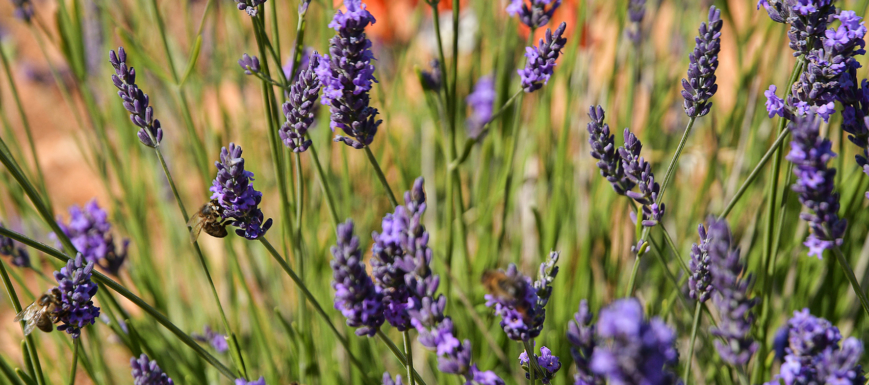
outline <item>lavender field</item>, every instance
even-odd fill
[[[789,385],[866,385],[864,344],[869,342],[869,69],[864,42],[869,0],[119,0],[0,0],[0,319],[0,385],[81,384],[230,384],[503,385],[507,384],[648,385],[688,384]]]

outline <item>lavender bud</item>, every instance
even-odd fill
[[[92,299],[99,287],[90,279],[94,266],[94,262],[85,262],[80,252],[75,258],[68,261],[66,266],[53,273],[58,284],[57,288],[61,291],[61,304],[56,311],[57,317],[57,322],[62,323],[56,328],[78,339],[82,327],[93,324],[100,314],[100,308],[93,304]]]
[[[156,360],[150,360],[147,355],[143,354],[137,359],[134,357],[130,359],[132,370],[132,376],[134,381],[134,385],[174,385],[173,380],[166,375],[159,367]]]
[[[688,281],[690,298],[698,301],[702,303],[709,299],[713,290],[711,273],[710,268],[711,258],[709,254],[710,240],[705,229],[702,224],[698,226],[698,231],[700,238],[700,244],[692,244],[691,259],[689,264],[690,272]],[[710,218],[710,222],[714,222],[714,218]]]
[[[62,231],[84,258],[86,262],[93,262],[111,274],[117,276],[119,271],[126,259],[129,239],[122,239],[120,248],[116,246],[111,231],[111,225],[108,221],[108,214],[98,206],[94,198],[82,208],[74,204],[69,208],[70,220],[67,225],[58,219],[58,224]],[[62,249],[62,245],[58,240],[57,246]],[[51,238],[57,239],[56,235],[52,233]]]
[[[149,106],[149,96],[141,91],[135,83],[136,77],[135,69],[126,64],[127,55],[123,47],[119,47],[117,53],[110,51],[109,60],[116,72],[112,76],[112,81],[116,88],[126,110],[131,113],[130,118],[134,125],[140,127],[137,136],[143,145],[153,148],[159,146],[163,135],[159,121],[154,119],[153,108]]]
[[[625,178],[633,185],[638,186],[638,191],[627,190],[624,194],[643,206],[642,211],[642,218],[635,218],[636,214],[632,212],[631,216],[633,220],[641,220],[644,227],[654,227],[662,218],[665,211],[665,205],[656,203],[660,187],[656,181],[650,165],[644,158],[640,156],[642,148],[642,142],[626,128],[623,133],[625,142],[624,146],[618,148],[618,153],[621,159],[621,165]],[[643,245],[636,245],[638,250]]]
[[[574,322],[568,323],[567,339],[571,346],[571,353],[576,367],[575,384],[580,385],[603,385],[603,379],[593,373],[590,367],[590,361],[596,345],[595,338],[595,326],[592,322],[593,314],[589,309],[587,301],[584,298],[579,305],[579,309],[574,316]]]
[[[299,77],[291,86],[288,101],[282,105],[286,121],[279,130],[279,135],[285,145],[295,152],[304,152],[313,142],[309,139],[305,139],[305,135],[314,121],[316,105],[321,85],[319,78],[314,74],[314,69],[318,67],[321,57],[315,51],[309,60],[308,66],[300,72]]]
[[[530,4],[526,4],[524,0],[511,0],[506,8],[506,12],[511,16],[517,16],[521,22],[530,28],[535,29],[546,25],[550,20],[555,11],[561,4],[563,0],[529,0]]]
[[[630,29],[627,30],[626,34],[629,40],[631,40],[637,46],[642,40],[642,29],[641,24],[645,15],[646,7],[646,0],[630,0],[628,7],[628,14],[631,25]]]
[[[403,385],[402,379],[401,375],[396,375],[394,382],[388,371],[383,374],[382,380],[382,384],[385,385]]]
[[[260,63],[258,57],[254,56],[250,56],[246,53],[244,53],[241,59],[238,60],[238,64],[244,71],[246,75],[253,75],[253,73],[260,73],[261,69]]]
[[[589,135],[588,143],[590,144],[592,157],[598,160],[597,166],[600,170],[601,175],[607,179],[611,184],[616,193],[623,195],[635,186],[624,174],[621,159],[617,154],[614,144],[614,135],[611,135],[609,126],[604,122],[605,116],[605,111],[599,104],[597,107],[591,106],[588,114],[591,120],[588,124],[587,128]]]
[[[227,336],[219,333],[213,330],[209,326],[205,325],[203,334],[192,334],[191,337],[197,341],[204,342],[210,344],[213,349],[219,353],[225,353],[228,349],[228,343]]]
[[[709,12],[708,21],[701,24],[694,51],[689,56],[690,62],[687,74],[687,79],[682,79],[684,103],[684,108],[687,115],[692,118],[704,116],[710,111],[712,103],[707,101],[717,92],[715,72],[718,66],[718,55],[720,51],[720,39],[723,22],[720,17],[720,10],[712,6]]]
[[[230,220],[230,225],[238,227],[235,233],[250,240],[256,240],[265,234],[272,224],[272,219],[265,220],[262,212],[258,206],[262,199],[262,193],[254,189],[252,182],[254,174],[245,170],[241,147],[230,142],[229,148],[223,147],[221,151],[220,161],[215,162],[218,172],[210,189],[213,193],[210,199],[217,199],[223,211],[222,218]]]
[[[543,371],[542,373],[538,372],[535,378],[540,379],[543,384],[550,384],[556,373],[560,370],[561,366],[560,360],[557,356],[553,355],[550,349],[543,346],[540,349],[540,355],[535,355],[538,365]],[[520,366],[526,371],[525,375],[527,379],[531,379],[531,371],[533,367],[530,363],[527,353],[523,351],[519,357]]]
[[[566,23],[562,22],[554,33],[549,29],[546,30],[545,39],[540,40],[538,46],[534,47],[526,47],[526,55],[527,60],[525,68],[517,71],[520,76],[523,90],[527,93],[533,92],[541,88],[547,83],[554,71],[556,61],[560,54],[566,43],[566,38],[562,37],[566,28]]]
[[[354,224],[350,220],[337,226],[337,244],[330,249],[334,258],[330,263],[333,271],[332,287],[336,291],[334,303],[335,309],[340,310],[346,319],[347,325],[357,328],[356,335],[374,336],[384,321],[383,308],[383,296],[366,272],[358,239],[353,232]]]

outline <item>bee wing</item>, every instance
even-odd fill
[[[32,333],[36,326],[36,322],[38,318],[39,317],[29,318],[25,326],[24,331],[24,335],[26,336]]]
[[[23,320],[28,320],[32,318],[33,314],[37,312],[40,307],[34,302],[29,305],[23,310],[17,314],[13,320],[15,322],[19,322]]]
[[[190,228],[190,239],[191,243],[195,243],[197,240],[205,224],[205,223],[201,215],[196,214],[189,220],[187,224]]]

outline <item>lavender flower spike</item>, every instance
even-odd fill
[[[827,162],[836,156],[831,147],[831,142],[819,135],[819,121],[814,118],[799,118],[789,126],[793,134],[791,149],[786,158],[795,165],[794,172],[798,179],[791,188],[799,194],[799,201],[811,211],[801,214],[801,218],[809,223],[812,232],[804,243],[809,249],[809,256],[815,255],[821,260],[823,251],[841,244],[847,225],[846,220],[838,218],[839,196],[834,190],[835,169],[827,167]]]
[[[100,314],[100,308],[94,305],[92,299],[99,287],[90,280],[94,266],[94,262],[85,262],[80,252],[75,258],[68,261],[66,266],[54,272],[54,277],[58,284],[57,288],[61,291],[61,304],[56,311],[60,324],[57,329],[65,332],[74,338],[78,338],[82,327],[93,324]]]
[[[132,376],[134,381],[134,385],[174,385],[173,380],[166,375],[159,367],[156,360],[150,360],[147,355],[142,354],[138,359],[134,357],[129,360],[132,368]]]
[[[597,107],[591,106],[588,114],[591,120],[587,126],[589,137],[588,141],[591,147],[591,153],[592,157],[598,160],[597,166],[600,170],[601,175],[607,179],[611,184],[616,193],[624,195],[636,185],[625,176],[621,161],[614,145],[614,135],[610,135],[610,129],[608,124],[604,123],[605,115],[604,109],[598,105]]]
[[[246,53],[244,53],[241,59],[238,60],[238,64],[244,71],[246,75],[252,75],[261,71],[261,66],[258,57],[254,56],[251,56]]]
[[[265,381],[264,377],[261,376],[258,380],[254,381],[248,381],[242,378],[236,379],[235,381],[235,385],[266,385],[266,381]]]
[[[689,265],[690,273],[688,281],[689,287],[689,297],[702,303],[708,300],[711,296],[713,290],[711,270],[711,258],[709,254],[710,244],[710,239],[703,225],[702,224],[697,227],[701,243],[692,245],[692,249],[690,254],[691,258]],[[712,246],[719,245],[713,240]],[[714,218],[710,218],[710,222],[714,221]]]
[[[126,110],[131,113],[130,118],[134,125],[141,127],[137,134],[141,143],[152,148],[159,146],[163,136],[160,121],[154,118],[153,108],[149,104],[149,97],[139,89],[136,83],[136,73],[134,67],[128,67],[126,63],[126,54],[123,47],[119,47],[117,53],[110,51],[110,63],[116,71],[112,76],[112,81],[119,90],[118,94],[121,99]]]
[[[625,194],[643,206],[642,218],[634,218],[634,220],[641,220],[644,227],[654,227],[662,218],[665,211],[665,205],[656,203],[660,187],[656,181],[650,165],[641,155],[642,142],[626,128],[623,133],[625,145],[617,149],[622,162],[621,166],[624,171],[625,178],[638,187],[638,191],[626,191]],[[631,212],[632,217],[637,214]]]
[[[227,336],[219,333],[215,331],[206,325],[204,328],[203,334],[192,334],[191,337],[196,340],[200,342],[205,342],[210,344],[213,349],[219,353],[225,353],[228,349],[228,345]]]
[[[241,147],[230,142],[229,148],[222,148],[220,157],[220,161],[215,162],[218,172],[210,189],[213,193],[210,199],[217,199],[223,211],[221,216],[226,219],[231,219],[231,224],[237,228],[235,233],[250,240],[255,240],[264,235],[272,224],[272,218],[263,222],[263,214],[258,206],[262,198],[262,193],[254,189],[252,182],[254,173],[245,170]]]
[[[560,360],[557,356],[553,355],[550,349],[543,346],[540,349],[540,355],[535,355],[539,368],[543,370],[543,373],[537,373],[537,375],[543,384],[550,384],[556,373],[560,370],[561,366]],[[529,380],[531,377],[530,372],[533,368],[528,357],[527,353],[523,351],[519,357],[520,366],[526,371],[525,375]]]
[[[626,34],[629,40],[630,40],[637,46],[642,40],[642,28],[641,24],[645,15],[646,7],[646,0],[630,0],[628,7],[628,15],[632,25]]]
[[[33,18],[34,14],[34,10],[33,3],[29,0],[12,0],[12,5],[15,9],[13,13],[15,17],[27,23]]]
[[[579,305],[579,309],[574,316],[574,322],[568,323],[567,339],[571,346],[571,352],[576,368],[575,385],[603,385],[603,379],[593,373],[590,368],[590,361],[596,345],[595,338],[595,326],[592,322],[593,315],[590,311],[587,302],[584,298]]]
[[[30,267],[31,265],[29,254],[24,246],[19,244],[8,237],[0,236],[0,255],[11,257],[11,264],[18,267]],[[0,222],[0,228],[5,228],[2,222]]]
[[[596,346],[591,356],[590,367],[592,373],[605,379],[609,384],[630,385],[674,385],[680,382],[672,371],[678,361],[678,353],[675,347],[676,333],[657,317],[646,321],[640,303],[634,298],[624,298],[616,301],[601,311],[597,325],[597,331],[601,343]]]
[[[403,383],[401,375],[396,376],[394,382],[388,371],[383,374],[382,380],[382,384],[385,385],[403,385]]]
[[[715,346],[722,360],[734,366],[745,366],[760,345],[751,338],[751,326],[754,320],[754,315],[751,310],[757,302],[756,298],[749,298],[753,281],[753,275],[744,273],[745,266],[740,259],[740,250],[732,246],[731,232],[726,220],[720,220],[710,217],[706,232],[706,246],[710,264],[713,292],[713,302],[718,309],[721,319],[717,327],[711,328],[711,333],[725,341],[715,340]]]
[[[494,78],[490,75],[486,75],[478,79],[472,91],[468,96],[466,100],[471,109],[471,114],[467,121],[467,133],[469,138],[477,140],[482,139],[485,125],[491,121],[494,110],[494,103],[496,98]]]
[[[707,101],[717,92],[715,72],[718,66],[718,55],[720,51],[720,39],[723,22],[720,17],[720,10],[712,6],[709,11],[708,21],[701,24],[694,51],[689,56],[690,62],[687,74],[688,79],[682,79],[684,101],[683,105],[687,115],[692,118],[704,116],[710,111],[712,103]]]
[[[530,28],[535,29],[545,25],[549,22],[556,9],[561,5],[562,0],[529,0],[530,5],[525,3],[525,0],[511,0],[505,9],[510,16],[517,16],[521,22]]]
[[[517,71],[520,76],[523,90],[527,93],[533,92],[541,88],[547,83],[554,71],[556,61],[560,54],[566,43],[566,38],[562,37],[566,28],[566,23],[562,22],[557,29],[553,32],[549,29],[546,30],[545,40],[541,38],[537,47],[526,47],[526,67]]]
[[[108,214],[98,206],[94,198],[82,208],[76,205],[69,207],[70,220],[67,225],[58,219],[58,225],[78,251],[81,252],[86,262],[93,262],[113,275],[117,276],[121,267],[126,259],[129,240],[125,238],[118,249],[115,244],[111,229],[111,225],[108,221]],[[57,247],[62,247],[59,241]],[[56,234],[51,236],[56,238]]]
[[[346,136],[338,135],[334,140],[360,150],[371,143],[382,121],[377,119],[378,110],[370,106],[369,92],[373,83],[378,82],[373,75],[374,69],[372,62],[374,58],[371,48],[371,43],[364,31],[367,26],[376,23],[375,18],[366,10],[366,6],[359,0],[346,0],[347,13],[338,10],[329,26],[338,32],[330,41],[329,55],[324,55],[319,66],[315,71],[323,85],[322,104],[330,106],[332,130],[341,129]]]
[[[305,152],[312,142],[310,139],[305,139],[305,135],[314,120],[317,100],[321,86],[320,79],[314,74],[314,69],[318,67],[321,57],[315,51],[310,57],[308,66],[299,73],[299,77],[290,88],[289,100],[282,105],[286,121],[279,130],[279,135],[285,145],[295,152]]]
[[[350,219],[337,227],[337,244],[330,249],[334,258],[330,263],[333,273],[332,287],[336,290],[334,304],[335,309],[340,310],[347,320],[347,326],[358,328],[355,334],[360,335],[374,336],[384,321],[383,308],[381,291],[374,284],[371,278],[366,273],[358,238],[353,234],[354,224]]]

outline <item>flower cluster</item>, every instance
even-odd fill
[[[672,371],[678,361],[678,353],[675,347],[676,333],[657,317],[646,321],[640,304],[635,298],[624,298],[616,301],[600,311],[600,315],[596,326],[597,340],[592,352],[589,367],[595,377],[587,376],[589,380],[586,384],[598,384],[601,378],[612,384],[637,385],[674,385],[678,383],[678,377]],[[589,339],[589,330],[587,325],[583,339]]]
[[[53,273],[61,294],[61,304],[56,311],[58,322],[62,322],[56,329],[66,332],[76,338],[80,337],[80,331],[82,327],[93,324],[100,314],[100,308],[94,305],[92,298],[97,293],[98,287],[91,279],[94,261],[86,262],[80,252],[75,258],[68,261],[66,266]]]
[[[385,385],[401,385],[405,384],[403,383],[401,375],[396,375],[395,379],[393,381],[393,379],[387,371],[383,375],[382,380],[382,384]]]
[[[567,340],[571,345],[571,353],[576,367],[575,382],[576,385],[603,385],[603,380],[591,371],[590,364],[592,355],[596,346],[595,335],[595,327],[592,322],[593,314],[589,309],[587,301],[584,299],[580,302],[578,311],[574,314],[574,322],[568,322]]]
[[[266,381],[265,381],[264,377],[261,376],[258,380],[254,381],[248,381],[242,378],[236,379],[235,381],[235,385],[266,385]]]
[[[237,4],[237,10],[245,11],[248,15],[252,17],[256,17],[258,13],[257,7],[265,3],[267,0],[234,0]]]
[[[715,340],[715,346],[722,360],[736,366],[746,365],[758,347],[758,343],[751,338],[751,331],[754,315],[751,310],[756,303],[756,298],[749,298],[753,280],[752,274],[744,274],[744,266],[740,258],[740,250],[732,245],[732,235],[727,221],[710,218],[705,233],[705,247],[710,266],[712,286],[714,289],[712,297],[721,319],[717,326],[711,329],[711,333],[722,340]]]
[[[491,290],[492,294],[485,294],[486,306],[494,308],[495,314],[501,317],[500,326],[510,339],[518,341],[526,341],[537,337],[542,329],[542,322],[545,318],[545,308],[538,308],[539,298],[530,278],[520,273],[515,264],[510,264],[506,270],[497,274],[504,274],[504,280],[510,286],[506,292],[501,293]],[[544,313],[538,316],[537,312]],[[500,285],[497,281],[494,285]]]
[[[76,205],[69,207],[70,220],[68,224],[58,219],[58,225],[74,246],[83,256],[86,262],[93,262],[113,275],[117,276],[121,267],[127,257],[128,238],[122,241],[120,248],[116,247],[111,231],[111,225],[108,221],[106,212],[100,208],[95,199],[87,203],[83,208]],[[61,247],[59,241],[57,247]]]
[[[618,153],[621,158],[624,177],[634,185],[638,187],[638,192],[628,190],[624,193],[643,206],[642,218],[633,218],[637,220],[642,220],[642,225],[646,227],[654,227],[662,219],[665,209],[665,205],[656,203],[660,187],[656,181],[650,165],[641,155],[642,142],[626,128],[623,133],[625,142],[624,146],[618,148]]]
[[[536,372],[543,384],[550,384],[556,373],[560,370],[561,366],[559,358],[553,354],[549,348],[542,346],[540,349],[540,355],[535,355],[537,362],[537,366],[540,370]],[[534,365],[532,365],[526,352],[523,351],[519,357],[520,366],[526,371],[526,378],[531,379],[531,371],[534,370]]]
[[[34,8],[33,3],[29,0],[11,0],[14,8],[14,16],[19,19],[25,22],[30,22],[34,15]]]
[[[846,220],[838,218],[839,196],[834,190],[835,169],[827,167],[827,162],[837,155],[831,149],[832,143],[819,135],[819,120],[812,118],[799,118],[789,126],[793,136],[787,159],[795,165],[794,172],[798,180],[792,185],[792,190],[798,193],[800,202],[812,212],[801,213],[801,218],[809,222],[812,232],[804,243],[809,249],[809,256],[815,255],[820,259],[824,251],[842,243],[847,224]]]
[[[244,53],[241,59],[238,60],[238,64],[244,71],[246,75],[252,75],[261,71],[261,67],[259,59],[255,56],[251,56],[246,53]]]
[[[132,376],[134,381],[134,385],[174,385],[174,381],[165,374],[158,365],[156,360],[150,360],[147,355],[143,353],[138,359],[134,357],[129,360],[132,368]]]
[[[626,32],[627,37],[636,45],[642,41],[642,37],[641,24],[646,12],[646,0],[630,0],[628,7],[628,13],[629,19],[632,25]]]
[[[354,234],[354,223],[349,220],[337,226],[337,244],[330,249],[334,258],[330,263],[333,271],[333,277],[332,286],[336,292],[333,306],[342,313],[347,320],[347,325],[358,328],[355,334],[373,336],[384,322],[383,299],[380,288],[375,286],[372,280],[366,272],[358,239]]]
[[[339,128],[348,136],[337,135],[335,140],[357,149],[361,149],[371,143],[381,122],[376,117],[379,113],[377,109],[370,106],[369,92],[373,83],[377,82],[373,74],[375,68],[371,62],[374,58],[371,48],[371,43],[364,33],[366,27],[376,22],[375,18],[366,10],[366,6],[359,0],[345,0],[347,13],[338,10],[329,26],[338,32],[330,41],[329,55],[324,55],[315,71],[323,85],[322,104],[330,106],[332,131]]]
[[[10,257],[11,259],[11,264],[18,267],[30,267],[31,265],[29,253],[26,248],[9,238],[0,235],[0,255]],[[0,222],[0,228],[4,228],[3,222]]]
[[[305,139],[305,135],[312,124],[314,120],[321,82],[313,70],[318,67],[321,58],[315,51],[311,56],[307,67],[300,72],[298,78],[291,86],[288,99],[282,106],[286,121],[279,130],[279,135],[285,145],[295,152],[304,152],[313,142],[309,139]]]
[[[617,153],[614,143],[614,135],[611,134],[609,126],[604,122],[605,116],[605,111],[600,105],[596,106],[590,106],[588,115],[591,120],[588,124],[587,128],[589,135],[588,143],[590,144],[592,157],[598,160],[597,166],[600,170],[601,175],[607,179],[611,184],[616,193],[623,195],[634,187],[634,183],[625,177],[621,160]]]
[[[557,29],[553,32],[548,28],[545,34],[545,40],[541,38],[537,47],[526,47],[526,51],[525,56],[527,59],[525,68],[517,71],[520,77],[523,90],[527,93],[533,92],[541,88],[547,83],[554,71],[556,61],[561,53],[561,51],[565,46],[567,39],[563,37],[566,27],[566,23],[562,22]]]
[[[203,334],[192,334],[191,337],[198,341],[202,342],[209,343],[212,348],[219,353],[225,353],[228,349],[228,345],[227,336],[219,333],[215,331],[206,325],[204,328]]]
[[[711,242],[707,232],[702,224],[698,226],[698,232],[700,239],[700,244],[692,244],[692,249],[690,254],[691,258],[689,263],[690,273],[688,281],[690,298],[698,301],[702,303],[709,299],[713,291],[711,271],[711,258],[709,253],[710,247],[715,247],[720,246],[720,242]],[[710,223],[714,223],[714,218],[710,218]]]
[[[687,74],[687,79],[682,80],[684,102],[683,106],[687,115],[692,118],[704,116],[710,111],[712,104],[709,100],[716,92],[717,88],[715,72],[718,67],[718,55],[720,51],[720,39],[723,22],[720,16],[720,10],[713,6],[709,9],[708,21],[701,24],[698,37],[695,39],[696,45],[693,52],[689,56],[690,62]]]
[[[494,78],[490,75],[479,78],[472,91],[468,96],[466,100],[471,109],[471,114],[467,121],[467,133],[470,138],[475,139],[481,139],[484,133],[484,127],[492,118],[496,96]]]
[[[154,118],[153,108],[149,104],[149,96],[141,91],[136,84],[136,70],[126,64],[126,54],[123,47],[119,47],[117,53],[110,51],[109,60],[115,71],[111,78],[118,91],[118,95],[122,99],[124,107],[130,114],[130,120],[140,129],[136,134],[143,145],[153,148],[159,146],[163,136],[160,121]]]
[[[811,315],[808,309],[794,312],[785,329],[787,338],[784,348],[784,362],[780,368],[780,372],[769,385],[778,385],[782,380],[785,385],[820,384],[830,384],[853,385],[864,384],[866,380],[862,368],[858,362],[863,353],[863,345],[857,338],[851,337],[843,341],[839,330],[828,321]]]
[[[561,5],[562,0],[529,0],[530,4],[526,4],[526,0],[511,0],[506,8],[506,12],[513,17],[517,16],[521,22],[530,28],[535,29],[545,25],[549,22],[556,9]]]
[[[758,0],[757,8],[764,7],[771,19],[776,22],[790,24],[790,29],[788,33],[790,48],[795,51],[794,56],[806,55],[810,50],[821,46],[821,41],[829,21],[829,16],[835,14],[836,8],[832,4],[834,0]]]
[[[237,228],[235,233],[250,240],[255,240],[264,235],[272,224],[272,219],[263,221],[263,214],[258,206],[262,198],[262,193],[254,189],[252,182],[254,173],[245,170],[241,147],[230,142],[229,148],[223,147],[221,151],[220,161],[215,162],[218,172],[210,189],[213,193],[210,199],[217,199],[222,211],[222,218],[231,219],[231,224]]]
[[[294,59],[295,55],[290,56],[285,64],[282,68],[284,74],[287,79],[294,82],[297,78],[300,71],[310,68],[315,70],[319,64],[311,66],[310,63],[310,59],[316,53],[312,47],[305,47],[302,51],[299,64],[299,68],[294,68]]]
[[[471,364],[471,358],[472,354],[471,345],[469,340],[460,341],[455,335],[455,331],[453,323],[449,317],[445,317],[438,325],[430,329],[422,328],[418,329],[419,333],[418,341],[425,347],[436,352],[438,356],[438,370],[444,373],[462,375],[468,383],[473,383],[481,385],[505,385],[504,381],[493,372],[479,370],[476,364]]]

